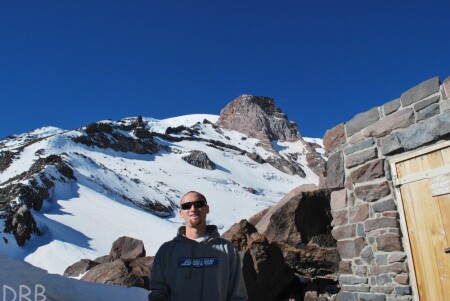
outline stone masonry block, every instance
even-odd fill
[[[443,112],[450,111],[450,96],[449,98],[441,101],[440,108],[441,112]]]
[[[343,275],[339,276],[339,283],[344,284],[352,285],[361,284],[367,284],[368,280],[368,278],[367,277],[363,277],[351,275]]]
[[[365,293],[361,293],[359,296],[359,300],[362,301],[386,301],[386,296],[382,294]]]
[[[408,109],[401,110],[381,119],[378,121],[367,127],[363,130],[363,134],[367,137],[381,137],[386,135],[396,129],[402,128],[406,128],[411,125],[415,123],[414,114],[414,110],[411,108],[406,108]]]
[[[419,102],[414,105],[414,110],[417,112],[429,106],[438,102],[440,98],[440,96],[438,95],[434,95]]]
[[[395,251],[402,251],[403,249],[400,236],[396,234],[391,233],[387,233],[379,236],[378,235],[376,239],[377,243],[377,250],[380,251],[390,252]]]
[[[369,219],[371,220],[366,220],[364,224],[366,233],[367,232],[369,232],[373,230],[384,228],[397,228],[399,227],[399,223],[397,219],[396,218],[386,217],[379,217],[381,218]]]
[[[367,203],[360,205],[356,205],[349,208],[349,223],[356,223],[364,221],[368,218],[369,214],[369,205]]]
[[[360,237],[352,240],[345,240],[337,241],[337,247],[342,259],[351,259],[355,257],[359,257],[360,253],[365,246],[367,245],[364,239],[365,238]]]
[[[417,121],[419,121],[427,119],[440,113],[440,108],[439,104],[435,103],[418,112],[417,115]]]
[[[331,210],[339,210],[345,208],[347,205],[347,193],[346,189],[343,189],[338,191],[334,191],[331,193],[331,197],[330,204]]]
[[[384,181],[380,183],[364,185],[356,187],[354,191],[356,196],[361,199],[367,202],[372,202],[380,199],[390,194],[391,190],[387,181]]]
[[[367,163],[364,165],[352,171],[351,174],[352,181],[354,184],[373,180],[384,176],[385,175],[384,164],[384,159],[381,159]]]
[[[450,76],[448,77],[444,80],[443,85],[444,92],[446,96],[446,98],[450,99]]]
[[[368,271],[369,275],[374,275],[374,276],[382,274],[391,273],[397,273],[395,274],[401,273],[405,273],[406,271],[406,267],[404,263],[403,263],[398,262],[394,263],[382,266],[369,266],[369,267]]]
[[[369,138],[364,140],[363,140],[356,143],[352,145],[345,148],[344,151],[345,154],[348,155],[358,151],[372,147],[374,145],[375,141],[373,138]]]
[[[400,139],[398,136],[398,133],[391,133],[391,134],[381,139],[381,151],[383,155],[389,155],[399,151],[402,151],[403,149]]]
[[[384,115],[386,116],[396,111],[400,106],[401,105],[400,98],[393,100],[383,105]]]
[[[348,292],[342,291],[337,295],[336,300],[337,301],[358,301],[358,293]]]
[[[393,199],[387,199],[389,200],[378,201],[371,204],[371,206],[374,212],[380,212],[391,211],[396,210],[397,207]]]
[[[355,117],[345,124],[346,132],[348,137],[349,137],[366,127],[380,119],[380,114],[377,106],[374,108],[366,112],[361,113],[355,116]]]
[[[345,176],[344,169],[344,160],[342,152],[338,150],[338,152],[332,154],[329,158],[327,162],[327,177],[326,181],[327,187],[331,189],[342,188],[344,187],[344,180]]]
[[[367,149],[360,152],[355,153],[348,155],[345,161],[345,167],[348,168],[352,168],[359,165],[371,160],[378,158],[378,155],[377,148],[370,148],[372,149]]]
[[[401,95],[401,101],[403,108],[422,99],[439,91],[440,83],[439,77],[433,77],[408,90]]]
[[[344,124],[342,123],[327,131],[324,136],[323,139],[323,143],[326,153],[330,153],[335,150],[339,148],[346,141]]]
[[[351,225],[347,225],[339,227],[334,227],[331,233],[336,240],[340,240],[345,239],[352,238],[356,236],[356,226],[353,224],[349,224]]]
[[[333,227],[337,226],[341,226],[347,224],[348,222],[348,210],[346,209],[342,209],[344,210],[332,210],[332,215],[333,219],[331,223],[331,224]]]

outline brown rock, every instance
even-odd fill
[[[354,184],[368,181],[379,178],[385,175],[384,163],[384,159],[378,159],[380,160],[373,161],[366,164],[358,168],[351,172],[351,177]]]
[[[251,217],[250,217],[248,221],[251,225],[256,226],[256,225],[264,216],[269,210],[271,208],[266,208],[262,210],[255,214]]]
[[[109,255],[110,257],[110,262],[118,259],[132,259],[141,257],[145,257],[146,253],[143,242],[139,240],[129,237],[124,236],[117,239],[113,244]]]
[[[406,108],[408,109],[401,110],[385,117],[374,123],[363,130],[363,134],[367,137],[380,137],[384,136],[388,134],[392,131],[396,129],[402,128],[406,128],[415,122],[414,115],[414,110],[411,108]]]
[[[346,168],[352,168],[356,166],[364,163],[370,160],[375,159],[378,157],[378,153],[376,148],[372,148],[370,149],[364,150],[360,152],[351,154],[347,156],[345,164]]]
[[[99,264],[98,262],[92,261],[88,259],[81,259],[81,260],[68,267],[64,272],[63,275],[67,277],[76,277],[86,272],[95,266]]]
[[[346,189],[344,189],[337,191],[333,191],[331,194],[331,198],[330,205],[332,210],[339,210],[345,208],[347,205],[347,197],[346,193],[347,193]]]
[[[369,215],[369,205],[367,204],[361,204],[363,205],[358,205],[350,207],[349,210],[349,223],[354,223],[361,222],[367,219]]]
[[[406,272],[406,267],[404,263],[397,262],[395,263],[389,264],[387,265],[369,266],[368,271],[369,275],[377,275],[389,273],[402,273]]]
[[[118,285],[128,287],[134,286],[149,289],[149,276],[151,271],[151,267],[153,263],[153,257],[149,256],[150,257],[145,257],[134,259],[123,260],[121,259],[110,262],[97,265],[88,271],[81,279],[82,280],[90,282]]]
[[[376,237],[377,245],[377,250],[380,251],[392,252],[393,251],[402,251],[403,249],[400,237],[399,235],[391,233],[386,233],[388,234],[381,235]]]
[[[380,182],[382,183],[364,185],[356,187],[354,191],[356,196],[357,197],[367,202],[372,202],[380,199],[390,194],[391,190],[390,191],[389,183],[386,181]]]
[[[380,217],[382,218],[378,218],[367,220],[365,222],[365,231],[367,232],[378,229],[383,228],[398,228],[399,224],[398,219],[389,217]]]
[[[347,225],[340,227],[334,227],[332,231],[332,234],[335,239],[338,240],[346,239],[355,237],[356,235],[356,228],[355,224],[349,224],[351,225]]]
[[[340,255],[342,259],[351,259],[355,257],[359,257],[361,252],[367,244],[366,243],[364,239],[365,238],[360,237],[352,240],[342,240],[337,242],[337,247]]]
[[[443,89],[445,93],[446,98],[449,99],[450,99],[450,76],[446,78],[443,83]]]
[[[326,181],[327,187],[331,189],[342,188],[344,187],[345,172],[344,169],[344,160],[342,152],[338,151],[339,152],[334,153],[328,158],[327,165],[327,177]]]
[[[364,128],[370,125],[379,120],[380,116],[377,106],[375,108],[357,115],[355,117],[345,124],[346,132],[348,137],[352,136],[353,135]]]
[[[334,226],[340,226],[344,225],[348,223],[348,210],[346,209],[342,210],[334,210],[332,211],[332,215],[333,219],[331,225]]]
[[[352,264],[351,260],[342,260],[339,264],[339,274],[352,274]]]
[[[342,123],[331,129],[326,132],[323,138],[323,143],[326,153],[330,153],[341,145],[345,143],[345,131],[344,124]]]
[[[288,120],[286,115],[283,114],[279,108],[275,107],[274,100],[270,98],[250,95],[241,95],[222,109],[217,124],[225,128],[238,131],[247,135],[258,139],[270,145],[270,141],[275,140],[296,141],[301,138],[296,123]]]
[[[394,281],[400,284],[406,285],[409,284],[409,278],[408,274],[400,274],[395,276]]]

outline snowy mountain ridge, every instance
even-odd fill
[[[81,258],[94,258],[108,253],[112,242],[120,236],[130,236],[144,241],[148,256],[154,254],[163,242],[171,239],[182,222],[178,215],[180,197],[187,191],[197,190],[205,194],[211,207],[208,222],[217,225],[222,232],[235,223],[273,205],[293,188],[306,183],[318,183],[319,177],[308,165],[306,158],[315,148],[320,152],[320,139],[301,138],[297,141],[272,141],[272,150],[262,145],[258,139],[216,125],[219,116],[198,114],[158,120],[152,118],[132,117],[117,121],[105,120],[91,124],[76,130],[68,131],[52,127],[43,128],[24,134],[9,137],[0,141],[0,204],[2,235],[3,239],[0,243],[0,253],[31,263],[52,273],[62,274],[65,268]],[[216,166],[211,171],[193,165],[185,158],[194,151],[202,152]]]

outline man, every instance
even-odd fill
[[[200,192],[190,191],[181,198],[179,215],[184,219],[186,226],[180,227],[177,236],[171,241],[164,243],[158,251],[154,259],[151,275],[149,301],[164,301],[168,300],[175,301],[228,301],[247,300],[247,295],[242,275],[240,258],[238,252],[231,243],[221,238],[215,225],[206,225],[206,216],[209,212],[209,207],[206,199]]]

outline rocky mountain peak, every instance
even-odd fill
[[[287,116],[282,112],[280,108],[276,107],[274,99],[262,96],[246,95],[245,94],[238,97],[221,110],[220,116],[217,122],[218,125],[228,129],[238,131],[252,137],[259,139],[264,143],[270,144],[272,140],[295,141],[299,140],[301,136],[295,122],[289,121]]]

